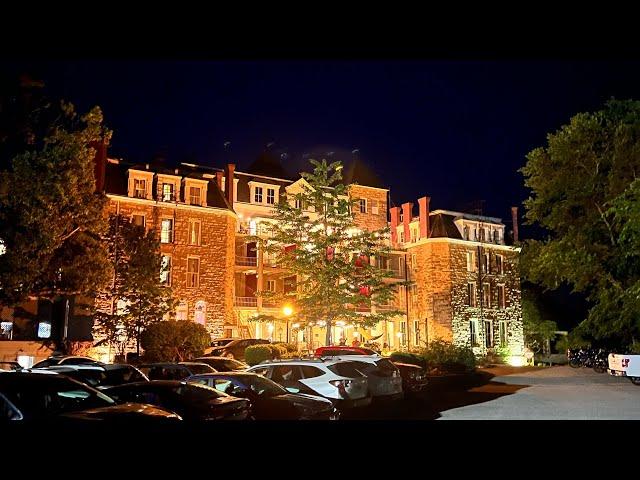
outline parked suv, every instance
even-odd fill
[[[292,393],[299,393],[322,396],[330,400],[339,409],[365,406],[371,404],[371,398],[368,394],[368,384],[367,377],[357,367],[357,362],[330,359],[294,359],[290,360],[265,361],[247,370],[251,373],[257,373],[279,384]]]
[[[400,372],[397,366],[388,359],[375,355],[348,355],[332,357],[335,360],[348,360],[353,362],[356,368],[366,376],[368,380],[369,394],[376,400],[397,400],[403,398],[402,379]]]
[[[363,347],[341,346],[325,346],[319,347],[315,350],[315,357],[328,357],[348,355],[378,355],[378,353],[371,349]]]
[[[182,380],[193,375],[208,373],[214,373],[217,371],[205,363],[187,362],[182,362],[178,363],[162,363],[144,364],[139,367],[140,371],[146,375],[151,380]]]
[[[53,366],[58,365],[87,365],[102,366],[105,364],[92,358],[80,356],[52,356],[48,358],[37,363],[32,366],[32,368],[41,368]]]
[[[269,340],[249,338],[251,339],[244,339],[234,340],[222,347],[213,348],[209,354],[211,356],[221,356],[234,359],[238,359],[244,361],[245,357],[245,349],[250,346],[261,344],[267,344],[271,342]]]

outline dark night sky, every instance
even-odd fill
[[[485,200],[485,213],[508,219],[510,205],[520,204],[527,194],[517,169],[523,165],[527,151],[544,144],[546,134],[557,129],[577,112],[597,109],[608,97],[640,99],[640,62],[620,61],[400,61],[130,61],[16,62],[0,64],[0,69],[11,72],[30,71],[45,81],[49,95],[71,100],[82,112],[96,104],[102,106],[108,126],[115,131],[110,155],[137,161],[149,160],[157,151],[165,151],[171,161],[187,159],[204,164],[220,166],[227,160],[237,162],[239,170],[248,165],[270,141],[287,151],[294,170],[301,170],[303,153],[321,151],[349,152],[359,148],[361,158],[374,168],[391,189],[392,200],[397,204],[430,194],[432,208],[460,209],[477,199]],[[231,141],[231,151],[225,156],[223,142]]]

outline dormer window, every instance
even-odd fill
[[[189,204],[194,205],[201,205],[201,188],[199,187],[192,186],[190,187],[189,188]]]
[[[263,199],[263,188],[258,186],[256,186],[254,192],[254,203],[262,203]]]
[[[175,201],[175,195],[174,184],[170,183],[163,183],[161,193],[162,197],[162,201],[169,202]]]
[[[146,198],[147,196],[147,181],[144,179],[134,179],[134,197],[137,198]]]
[[[500,237],[499,230],[494,230],[493,233],[494,241],[496,244],[500,242]]]
[[[267,198],[266,196],[267,204],[273,205],[275,202],[275,189],[273,188],[267,188]]]
[[[464,229],[464,240],[469,240],[470,230],[468,226],[465,226]]]
[[[192,178],[185,178],[183,181],[184,202],[188,205],[201,206],[207,206],[207,192],[208,182],[207,180]]]
[[[151,200],[153,196],[151,188],[153,181],[154,172],[131,169],[128,172],[128,191],[127,195],[130,197],[140,199],[146,199]]]

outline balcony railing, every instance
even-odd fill
[[[249,266],[256,267],[257,265],[257,257],[237,256],[236,255],[235,263],[236,265],[241,266]]]
[[[404,276],[404,271],[398,270],[400,269],[388,268],[382,268],[380,269],[385,271],[390,272],[390,278],[400,279],[404,279],[405,275]]]
[[[235,297],[234,301],[234,305],[240,307],[257,307],[257,298],[255,297]]]

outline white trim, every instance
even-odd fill
[[[500,250],[515,252],[521,252],[521,247],[514,247],[507,245],[495,244],[483,242],[468,241],[446,237],[439,237],[435,238],[431,238],[421,239],[414,243],[408,243],[400,247],[407,249],[430,243],[447,242],[468,246],[481,246],[485,248],[490,248]]]
[[[174,208],[191,210],[192,209],[203,209],[202,212],[221,213],[237,218],[237,216],[235,212],[226,208],[207,206],[199,206],[180,203],[166,202],[144,199],[113,194],[107,194],[107,198],[121,202],[128,201],[132,203],[138,203],[144,205],[148,205],[167,208]]]
[[[479,215],[470,214],[462,212],[453,211],[441,209],[437,209],[430,212],[430,215],[445,214],[454,216],[462,218],[466,220],[478,222],[491,223],[497,223],[502,225],[502,218]]]

